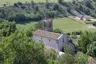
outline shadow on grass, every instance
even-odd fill
[[[17,22],[16,20],[16,24],[23,24],[24,25],[28,23],[35,22],[41,22],[39,21],[19,21]]]

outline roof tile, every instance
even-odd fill
[[[51,32],[38,29],[39,30],[37,30],[32,34],[35,35],[48,38],[51,39],[57,40],[62,34]]]

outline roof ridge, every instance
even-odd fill
[[[48,38],[57,40],[62,34],[51,32],[38,29],[39,30],[37,30],[32,34],[39,36]]]

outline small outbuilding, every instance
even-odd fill
[[[86,17],[83,17],[83,20],[86,21],[90,21],[90,18]]]
[[[92,20],[88,17],[83,16],[85,15],[78,15],[77,14],[76,19],[81,20],[88,21]]]
[[[84,16],[82,15],[78,15],[77,14],[76,19],[80,20],[84,20],[83,19]]]

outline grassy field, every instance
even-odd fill
[[[23,2],[23,3],[27,2],[31,2],[32,0],[2,0],[1,2],[0,0],[0,5],[10,3],[8,4],[13,4],[17,2]],[[33,0],[33,1],[37,3],[40,2],[46,2],[46,0]],[[59,1],[57,0],[48,0],[48,2],[55,2],[55,3]],[[71,0],[65,0],[63,1],[69,2],[73,1]]]
[[[55,28],[59,28],[64,32],[66,33],[76,31],[82,30],[80,31],[88,30],[93,31],[91,32],[96,31],[96,28],[87,28],[91,26],[90,24],[85,24],[84,21],[76,21],[69,18],[57,18],[59,19],[54,19],[53,26],[54,30]],[[31,27],[32,28],[34,28],[34,24],[38,23],[36,22],[30,22],[32,23],[21,24],[17,24],[17,28],[20,29],[27,29]]]
[[[79,31],[80,30],[84,31],[85,30],[96,31],[96,28],[88,28],[92,25],[88,24],[85,24],[84,21],[77,21],[67,18],[58,18],[60,19],[55,19],[54,22],[54,28],[60,28],[63,32],[67,33],[68,32]]]
[[[21,24],[17,24],[17,28],[20,30],[25,30],[30,28],[34,29],[36,27],[34,27],[37,22],[29,22],[31,23]]]

